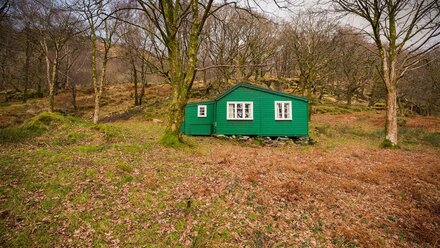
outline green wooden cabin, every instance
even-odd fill
[[[187,135],[236,135],[259,136],[282,136],[295,137],[308,136],[308,99],[275,91],[259,87],[249,84],[240,83],[211,101],[192,103],[187,104],[185,111],[184,122],[182,125],[182,132]]]

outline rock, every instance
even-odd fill
[[[152,121],[155,123],[163,123],[163,121],[159,119],[153,119]]]
[[[294,139],[294,143],[300,145],[312,145],[316,143],[314,140],[308,137],[298,137]]]
[[[218,135],[212,135],[216,138],[221,139],[228,139],[228,137],[224,135],[220,134]]]
[[[290,141],[290,138],[286,137],[279,137],[278,136],[277,141],[287,142]]]
[[[248,136],[238,136],[238,140],[241,141],[246,141],[250,140],[250,137]]]

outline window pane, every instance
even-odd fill
[[[234,109],[235,105],[233,104],[229,104],[228,109],[229,114],[228,118],[232,118],[230,119],[234,118],[235,114],[235,107]]]
[[[285,115],[287,119],[290,119],[291,117],[291,104],[289,103],[285,103]]]
[[[243,118],[243,104],[241,103],[237,103],[237,118]]]
[[[288,111],[289,113],[288,108],[289,108],[288,103],[284,103],[283,109],[284,113],[284,118],[286,118],[287,120],[288,116]]]
[[[245,118],[250,118],[251,117],[250,114],[250,104],[246,103],[245,106]]]
[[[280,118],[281,119],[283,115],[282,114],[282,103],[277,103],[277,109],[276,107],[277,114],[277,118]]]

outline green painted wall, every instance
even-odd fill
[[[203,102],[199,103],[194,103],[186,105],[185,111],[184,122],[182,126],[183,133],[190,135],[211,135],[213,130],[213,126],[215,118],[215,113],[214,109],[215,103],[213,102]],[[198,105],[207,105],[207,117],[197,117],[197,113]]]
[[[237,86],[225,94],[220,96],[216,101],[196,103],[186,105],[184,122],[182,126],[183,133],[190,135],[209,135],[213,134],[236,135],[278,136],[308,136],[308,103],[300,98],[294,97],[290,97],[284,94],[280,94],[266,90],[259,90],[249,86]],[[233,101],[237,102],[244,101],[248,101],[253,102],[253,120],[227,120],[227,101]],[[292,101],[292,120],[275,120],[275,101]],[[207,105],[207,118],[197,117],[197,105]]]
[[[236,135],[247,135],[270,136],[308,136],[308,108],[307,102],[280,95],[247,88],[245,87],[239,87],[216,102],[217,108],[215,130],[215,134]],[[253,120],[227,120],[226,115],[227,101],[253,101]],[[292,101],[292,120],[275,120],[275,101]]]

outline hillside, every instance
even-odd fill
[[[162,147],[158,141],[164,129],[162,122],[167,100],[167,86],[150,87],[144,107],[131,111],[130,85],[117,85],[109,89],[103,110],[103,116],[107,116],[107,123],[96,125],[90,124],[92,96],[86,92],[79,94],[80,117],[42,113],[47,99],[35,99],[26,104],[12,103],[0,107],[1,118],[0,143],[0,246],[11,247],[97,246],[124,247],[152,246],[165,247],[359,247],[411,247],[418,246],[435,247],[439,244],[440,220],[440,118],[418,116],[405,118],[400,129],[401,149],[380,149],[379,145],[382,139],[384,113],[359,106],[348,108],[341,106],[316,106],[326,111],[313,115],[310,130],[316,144],[303,146],[288,143],[275,146],[266,146],[255,140],[251,141],[224,140],[211,137],[185,137],[187,144],[177,149]],[[59,94],[56,107],[69,114],[67,95]]]

